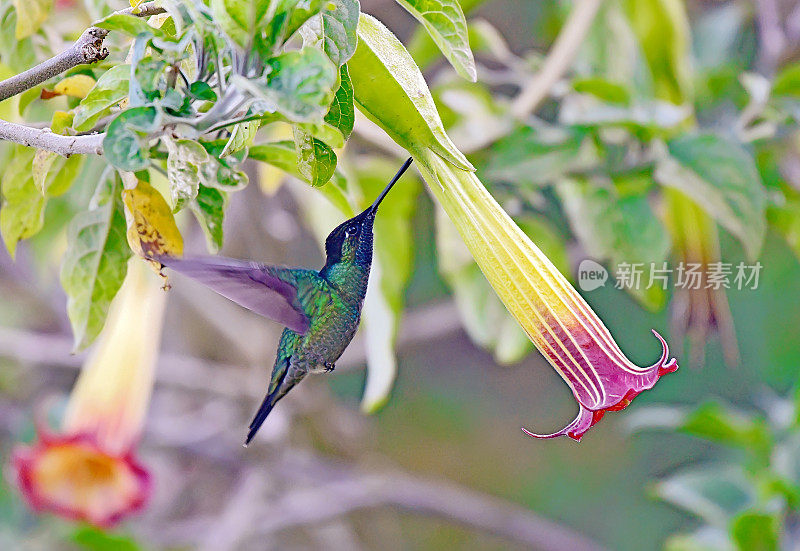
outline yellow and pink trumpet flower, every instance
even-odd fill
[[[418,164],[431,190],[455,225],[484,274],[506,307],[520,324],[535,345],[570,387],[579,405],[579,412],[575,420],[561,430],[551,434],[537,434],[524,429],[526,434],[540,439],[566,435],[577,440],[607,412],[622,410],[642,391],[652,388],[661,376],[678,368],[676,360],[670,358],[667,343],[654,331],[662,346],[662,355],[656,363],[648,367],[640,367],[632,363],[622,352],[601,320],[567,280],[491,196],[474,173],[456,167],[427,149],[419,154]]]
[[[412,155],[428,186],[454,224],[491,286],[534,344],[571,388],[580,408],[577,418],[564,429],[549,435],[528,434],[535,437],[569,436],[577,440],[608,411],[623,410],[639,392],[652,388],[661,375],[677,370],[677,362],[670,358],[666,342],[657,335],[662,345],[662,357],[651,367],[638,367],[625,357],[600,319],[566,279],[491,196],[474,173],[474,168],[448,137],[424,78],[408,51],[388,29],[369,15],[361,14],[358,28],[359,40],[350,71],[356,103],[360,111]]]
[[[12,459],[12,469],[17,487],[30,506],[38,512],[49,512],[68,519],[87,522],[100,527],[109,527],[142,508],[151,494],[151,475],[136,457],[136,446],[140,437],[152,389],[155,363],[157,358],[166,294],[161,290],[159,277],[140,259],[134,258],[129,263],[127,276],[114,302],[95,349],[84,366],[73,389],[59,430],[54,431],[41,422],[37,423],[38,438],[34,444],[16,447]]]

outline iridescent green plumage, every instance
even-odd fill
[[[362,213],[341,224],[330,233],[325,243],[326,265],[319,271],[261,265],[253,262],[217,258],[189,259],[157,257],[163,264],[200,281],[219,293],[252,310],[286,325],[280,340],[267,394],[250,426],[245,445],[250,442],[276,403],[309,373],[329,372],[351,341],[357,329],[367,288],[373,253],[373,225],[378,206],[391,188],[412,162],[409,158],[374,203]]]

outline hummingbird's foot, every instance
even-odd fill
[[[324,364],[325,368],[324,372],[327,373],[328,373],[334,370],[335,368],[335,364],[333,363],[327,362]]]

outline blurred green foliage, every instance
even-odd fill
[[[642,408],[628,419],[639,430],[662,428],[673,430],[727,447],[726,453],[712,461],[684,467],[658,482],[653,488],[656,496],[697,516],[702,524],[693,534],[672,536],[666,543],[665,549],[672,551],[715,550],[775,550],[790,547],[796,537],[797,519],[800,508],[800,405],[797,391],[787,399],[765,391],[755,397],[761,411],[743,412],[715,401],[693,408]]]

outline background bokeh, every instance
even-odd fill
[[[447,285],[438,273],[432,200],[421,193],[413,216],[414,266],[397,344],[399,375],[389,402],[376,414],[364,415],[358,409],[364,382],[364,343],[358,336],[332,374],[311,378],[279,404],[250,449],[240,447],[245,426],[261,398],[281,329],[184,279],[175,278],[169,298],[155,394],[142,440],[140,458],[155,471],[156,493],[146,511],[106,535],[50,517],[34,517],[5,479],[0,487],[0,549],[217,549],[537,549],[509,533],[532,531],[555,544],[578,533],[601,548],[636,551],[661,548],[668,536],[698,527],[697,519],[656,498],[653,483],[683,467],[704,464],[719,456],[721,450],[701,439],[666,431],[631,432],[630,420],[649,405],[692,406],[711,398],[748,409],[765,393],[787,394],[795,387],[800,363],[800,262],[784,240],[770,231],[760,257],[763,267],[759,289],[727,291],[740,351],[739,365],[726,367],[719,344],[711,338],[703,365],[690,368],[678,343],[672,351],[685,366],[642,395],[623,413],[611,413],[578,444],[565,438],[539,441],[525,437],[519,427],[545,432],[561,427],[576,414],[568,388],[537,352],[512,365],[500,365],[465,334]],[[18,251],[16,262],[0,251],[0,457],[5,461],[15,443],[33,437],[33,414],[45,398],[54,396],[55,412],[68,392],[84,356],[70,356],[71,336],[54,256],[64,237],[44,232]],[[321,267],[323,258],[316,238],[305,227],[292,181],[270,196],[254,185],[231,197],[222,254],[279,264]],[[649,365],[660,350],[649,329],[669,334],[668,311],[651,312],[610,284],[584,295],[633,362]],[[495,0],[479,8],[476,14],[494,23],[516,53],[549,47],[568,10],[551,2]],[[362,0],[362,10],[379,16],[404,42],[412,35],[413,21],[394,1]],[[737,240],[722,231],[722,257],[735,264],[746,259]],[[197,227],[182,220],[187,251],[204,252],[203,236]],[[371,150],[363,136],[347,147],[354,158]],[[721,3],[688,2],[693,17]],[[569,247],[573,272],[583,254],[576,244]],[[60,216],[57,201],[47,215]],[[514,527],[502,524],[520,514]]]

